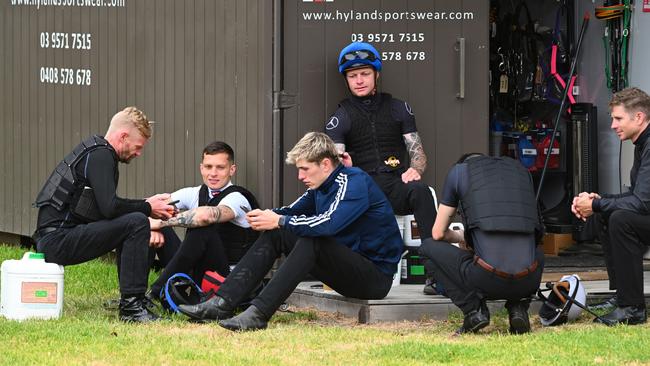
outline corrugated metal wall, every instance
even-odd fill
[[[136,198],[200,183],[198,167],[201,150],[207,142],[217,139],[225,140],[234,147],[239,168],[236,182],[247,186],[258,195],[263,204],[271,204],[270,161],[271,152],[272,2],[253,0],[214,1],[210,0],[130,0],[60,1],[63,5],[20,5],[20,0],[0,1],[0,152],[0,231],[28,235],[35,229],[36,210],[30,207],[43,182],[60,159],[85,136],[95,133],[104,134],[111,116],[125,106],[136,105],[156,122],[154,135],[143,155],[128,166],[121,165],[120,196]],[[43,77],[56,68],[58,79]],[[72,69],[73,79],[68,78],[68,69]]]

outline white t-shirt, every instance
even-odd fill
[[[242,206],[250,210],[251,208],[250,204],[246,198],[239,192],[232,192],[228,194],[219,202],[218,206],[227,206],[234,212],[235,216],[230,222],[238,226],[245,228],[249,228],[250,226],[245,217],[245,212],[239,207]],[[195,187],[188,187],[177,190],[171,194],[171,201],[180,200],[175,206],[180,210],[189,210],[198,207],[199,203],[199,194],[201,186]],[[232,182],[228,182],[222,189],[223,190],[232,185]]]

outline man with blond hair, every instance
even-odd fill
[[[197,305],[180,305],[179,310],[196,321],[219,320],[220,325],[230,330],[252,330],[266,328],[268,321],[282,303],[309,273],[344,296],[365,299],[382,299],[389,292],[401,253],[402,240],[389,202],[370,176],[358,168],[342,166],[334,142],[323,133],[309,132],[287,154],[286,162],[298,167],[298,179],[307,186],[308,190],[290,206],[268,210],[253,209],[246,215],[252,229],[263,232],[225,281],[214,297]],[[218,216],[214,207],[200,207],[177,216],[180,226],[191,227],[209,224]],[[263,278],[282,254],[288,256],[268,283],[245,311],[233,317],[234,310]]]
[[[583,192],[573,198],[572,211],[580,219],[586,220],[595,213],[602,227],[599,234],[603,249],[609,277],[609,288],[617,291],[614,297],[592,307],[596,309],[609,309],[609,313],[594,320],[608,325],[645,323],[647,319],[645,300],[643,290],[643,256],[650,244],[650,130],[647,126],[650,122],[650,96],[638,88],[627,88],[614,94],[609,104],[612,121],[611,126],[621,141],[630,140],[635,145],[633,166],[630,172],[631,186],[629,191],[621,194],[602,194]]]
[[[159,318],[147,309],[144,302],[149,270],[150,242],[161,245],[160,233],[151,233],[147,217],[170,218],[175,208],[167,204],[170,194],[155,195],[147,199],[127,199],[118,197],[116,191],[119,177],[118,162],[127,163],[139,156],[152,134],[150,123],[145,114],[134,107],[128,107],[113,116],[105,137],[95,135],[88,138],[76,147],[59,163],[46,182],[36,199],[35,206],[39,208],[37,229],[34,235],[38,251],[44,253],[46,261],[64,265],[79,264],[101,256],[115,249],[117,253],[118,273],[121,296],[119,307],[120,320],[131,322],[149,322]]]

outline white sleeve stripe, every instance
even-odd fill
[[[345,193],[345,187],[341,185],[340,174],[335,180],[339,185],[339,189],[337,192],[335,200],[330,206],[330,208],[325,213],[314,216],[309,216],[309,217],[302,215],[298,217],[292,218],[291,222],[297,225],[303,225],[310,224],[310,226],[313,226],[312,222],[317,221],[321,222],[324,220],[328,220],[330,215],[337,207],[341,197],[341,195]],[[344,184],[347,180],[346,176]]]
[[[289,208],[293,208],[294,205],[304,197],[308,194],[309,190],[309,189],[306,191],[292,203],[288,206],[284,206],[279,209],[281,209],[289,207]]]
[[[290,220],[290,224],[295,225],[309,225],[311,228],[329,220],[330,220],[331,215],[338,207],[339,203],[344,197],[347,190],[347,186],[348,180],[347,174],[339,173],[335,180],[339,184],[339,188],[337,191],[335,199],[331,204],[328,210],[322,214],[314,216],[308,217],[302,215],[298,217],[295,217]]]

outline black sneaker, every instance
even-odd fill
[[[489,324],[490,320],[490,316],[488,308],[485,304],[481,304],[479,309],[472,311],[465,315],[463,323],[463,326],[456,331],[455,334],[458,335],[466,333],[475,333]]]
[[[635,306],[617,307],[609,313],[593,320],[597,323],[602,323],[606,325],[611,326],[618,324],[624,324],[633,325],[645,323],[647,320],[646,307],[644,303],[643,305]]]
[[[123,298],[120,300],[119,309],[119,317],[121,321],[136,323],[147,323],[160,320],[159,316],[149,310],[144,304],[144,295],[136,296]]]
[[[512,334],[522,334],[530,332],[530,324],[528,312],[529,304],[529,300],[520,300],[512,303],[508,302],[506,304],[506,308],[508,312],[509,320],[509,332]]]
[[[434,279],[430,277],[426,277],[425,284],[423,290],[423,294],[428,295],[438,295],[438,293],[436,289],[436,283]]]
[[[589,309],[593,311],[598,311],[611,310],[617,307],[618,306],[617,295],[615,295],[601,302],[594,304],[588,306]]]

